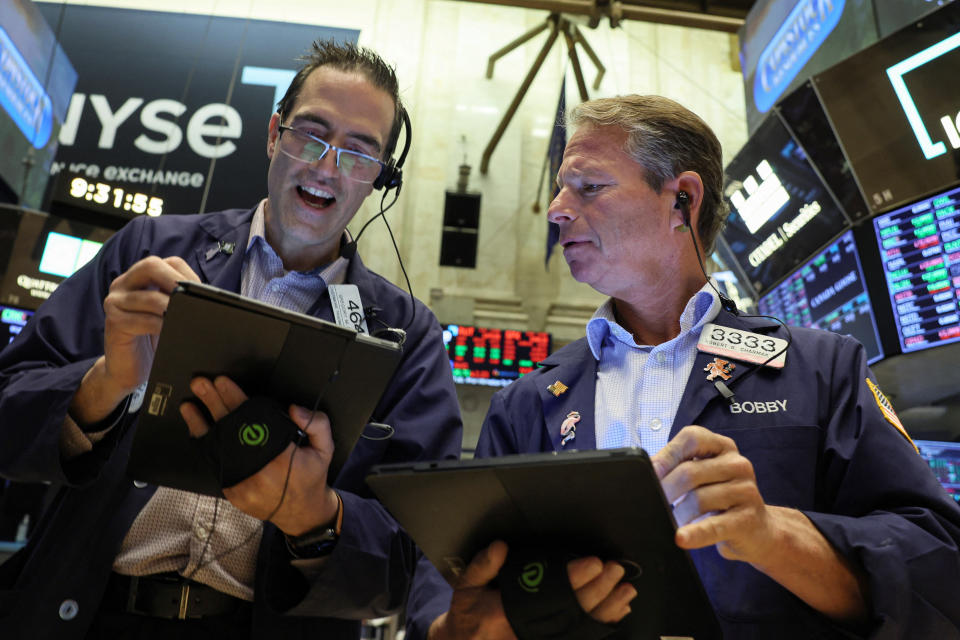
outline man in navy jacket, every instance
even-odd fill
[[[942,489],[913,445],[868,368],[863,347],[853,339],[822,331],[783,327],[769,319],[742,317],[706,283],[691,236],[708,252],[723,225],[721,145],[704,121],[677,103],[657,96],[626,96],[583,103],[571,115],[574,126],[557,179],[561,190],[549,209],[573,277],[610,297],[589,322],[586,336],[545,359],[540,368],[495,395],[477,446],[477,456],[639,446],[648,450],[679,527],[675,543],[690,551],[727,638],[958,638],[960,621],[960,508]],[[468,568],[475,580],[455,593],[447,624],[494,629],[503,616],[492,615],[495,590],[480,598],[476,591],[503,563],[503,543],[480,554]],[[631,614],[643,616],[643,602],[633,601]],[[785,348],[785,361],[764,361]],[[473,603],[486,602],[485,616]]]
[[[270,121],[268,132],[268,197],[254,209],[134,220],[109,240],[98,256],[59,287],[0,359],[0,470],[7,478],[56,484],[55,497],[25,549],[0,566],[0,633],[4,638],[165,637],[359,637],[359,620],[398,612],[409,599],[408,616],[414,636],[445,608],[437,574],[364,485],[364,477],[373,463],[457,457],[461,438],[460,418],[438,322],[424,305],[368,269],[348,246],[345,228],[373,187],[397,186],[388,164],[400,134],[402,115],[395,74],[373,51],[319,41]],[[333,321],[330,287],[355,284],[371,330],[383,326],[407,329],[402,359],[371,419],[393,426],[392,438],[360,440],[331,487],[326,480],[332,445],[327,417],[291,405],[288,415],[309,437],[292,464],[287,450],[248,479],[224,490],[227,501],[151,486],[126,476],[125,468],[140,405],[137,388],[146,382],[168,298],[179,280],[201,281]],[[217,420],[247,399],[231,380],[197,378],[190,386]],[[180,408],[193,434],[201,435],[209,426],[195,406]]]

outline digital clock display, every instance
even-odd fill
[[[162,214],[164,202],[162,198],[141,193],[133,192],[128,192],[123,188],[106,183],[89,181],[81,177],[74,177],[70,182],[69,197],[135,214],[144,214],[155,217]]]

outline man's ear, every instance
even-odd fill
[[[268,158],[272,159],[273,157],[276,145],[279,139],[279,133],[280,117],[279,113],[274,113],[271,117],[268,126],[267,152]]]

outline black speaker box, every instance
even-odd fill
[[[443,223],[443,227],[454,227],[478,230],[481,200],[481,193],[472,193],[446,191]]]
[[[481,194],[464,192],[446,191],[440,258],[440,265],[470,268],[475,268],[476,262]]]
[[[475,268],[476,264],[478,234],[476,230],[449,228],[443,228],[440,257],[440,265],[470,268]]]

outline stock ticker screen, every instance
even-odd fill
[[[870,364],[883,357],[874,314],[865,285],[862,267],[857,251],[852,231],[847,231],[760,299],[758,305],[761,314],[776,316],[789,325],[822,329],[853,336],[864,346]]]
[[[953,499],[960,502],[960,443],[950,442],[915,440],[914,442],[920,451],[921,455],[932,469],[939,482]]]
[[[960,340],[960,314],[957,307],[960,294],[960,187],[875,218],[874,225],[901,347],[905,353]]]
[[[446,325],[443,332],[443,337],[453,371],[454,379],[456,383],[492,386],[504,386],[533,370],[536,364],[548,356],[551,348],[551,337],[550,333],[487,328],[459,325]]]

